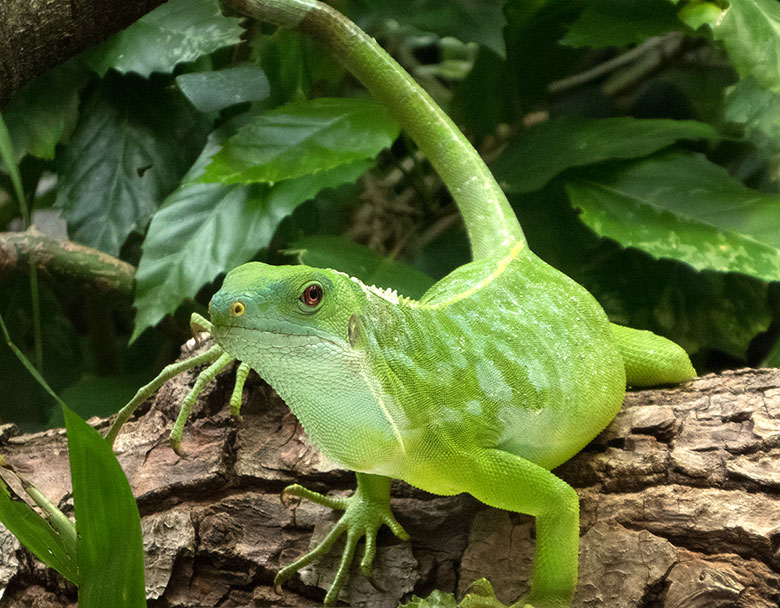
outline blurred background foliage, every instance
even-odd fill
[[[0,310],[15,341],[37,362],[50,385],[82,416],[112,414],[147,380],[177,355],[192,311],[202,312],[227,269],[250,260],[330,266],[415,297],[470,256],[465,233],[451,198],[416,147],[333,59],[294,33],[223,15],[216,0],[171,0],[120,33],[27,84],[2,111],[10,140],[0,171],[0,252],[23,252],[0,261]],[[780,5],[774,0],[687,1],[641,0],[333,0],[333,4],[372,34],[450,113],[486,159],[507,192],[535,252],[589,288],[614,321],[666,335],[687,348],[700,372],[750,365],[780,365]],[[0,348],[0,422],[16,422],[29,431],[60,423],[55,405],[2,344]],[[89,260],[57,273],[51,238],[95,248],[78,250]],[[30,286],[29,256],[39,267],[36,288]],[[38,231],[22,233],[32,223]]]

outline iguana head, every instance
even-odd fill
[[[315,356],[311,347],[322,346],[338,349],[349,349],[349,322],[362,291],[349,277],[339,272],[303,266],[273,266],[253,261],[238,267],[228,273],[221,288],[212,298],[209,308],[216,341],[228,352],[245,361],[260,350],[269,356],[295,354],[300,357]]]
[[[362,348],[360,319],[370,297],[391,305],[383,291],[370,288],[340,272],[303,266],[274,266],[253,262],[241,266],[228,273],[222,286],[209,303],[213,337],[226,353],[248,364],[276,390],[300,420],[310,437],[330,459],[355,470],[368,471],[388,470],[400,443],[398,427],[386,411],[392,405],[377,399],[380,392]]]

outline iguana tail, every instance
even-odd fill
[[[245,15],[281,26],[296,29],[317,41],[346,67],[386,108],[423,151],[450,191],[463,217],[471,244],[474,260],[494,255],[506,255],[518,241],[525,241],[521,227],[503,192],[480,156],[458,128],[425,91],[374,40],[348,19],[327,5],[313,0],[223,0],[225,5]]]
[[[623,326],[611,324],[613,335],[624,361],[627,385],[639,387],[678,383],[692,378],[697,375],[685,350],[674,342],[646,330],[638,330]]]

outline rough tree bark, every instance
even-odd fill
[[[629,393],[620,415],[586,450],[557,471],[577,489],[581,498],[580,580],[574,606],[621,608],[775,608],[780,602],[780,370],[743,370],[700,378],[682,386]],[[319,538],[335,519],[326,509],[305,502],[289,507],[282,504],[278,493],[294,480],[321,491],[349,492],[354,475],[331,466],[307,442],[299,424],[276,395],[255,376],[246,385],[242,423],[231,422],[225,407],[231,388],[231,372],[223,373],[202,397],[184,436],[182,459],[169,449],[166,437],[177,408],[196,375],[191,371],[166,384],[152,405],[127,425],[116,443],[118,455],[140,504],[145,538],[149,606],[310,606],[322,598],[332,576],[335,558],[324,559],[289,582],[280,597],[271,585],[274,571],[306,550],[312,533]],[[391,607],[410,592],[425,595],[435,588],[462,593],[474,578],[488,576],[505,602],[521,594],[528,579],[533,547],[533,519],[491,509],[466,496],[436,497],[397,482],[393,493],[395,514],[413,537],[409,544],[382,533],[375,571],[377,590],[353,568],[350,585],[341,598],[353,606]],[[0,534],[0,606],[76,606],[74,589],[33,561],[5,529]],[[66,447],[62,430],[21,436],[9,425],[0,428],[0,453],[61,505],[69,505]],[[192,342],[183,351],[192,355]]]
[[[53,66],[64,61],[126,27],[157,6],[163,4],[164,0],[30,0],[0,0],[0,109],[24,83]]]

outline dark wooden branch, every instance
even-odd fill
[[[583,452],[557,471],[577,489],[581,498],[580,580],[575,603],[576,608],[775,608],[780,602],[780,370],[741,370],[703,377],[683,386],[629,393],[621,413],[604,433]],[[353,474],[330,466],[307,442],[298,422],[274,393],[252,373],[245,395],[242,423],[232,423],[225,408],[232,386],[232,372],[224,373],[202,398],[183,438],[183,459],[169,449],[166,437],[180,402],[194,380],[194,371],[169,382],[146,411],[128,424],[115,445],[140,505],[145,536],[149,606],[311,606],[321,599],[334,571],[335,556],[321,561],[287,584],[281,597],[272,588],[273,572],[306,550],[313,532],[319,538],[335,519],[326,509],[304,502],[289,508],[278,497],[284,485],[298,481],[316,490],[346,493],[354,486]],[[503,601],[513,600],[526,588],[533,550],[533,519],[488,508],[467,496],[437,497],[397,482],[393,491],[395,513],[413,538],[408,544],[381,533],[374,579],[385,591],[376,590],[354,569],[343,599],[354,606],[395,607],[400,598],[411,591],[424,596],[435,588],[462,593],[476,577],[489,576]],[[75,596],[58,578],[36,565],[7,532],[0,532],[0,589],[6,588],[0,606],[74,606]],[[0,452],[53,499],[68,502],[67,461],[62,431],[13,436],[12,426],[0,427]]]
[[[165,1],[163,0],[3,0],[0,3],[0,110],[22,85],[44,71],[72,57],[129,25]]]

